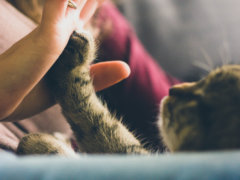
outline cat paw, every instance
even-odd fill
[[[72,69],[78,66],[87,66],[94,60],[95,56],[95,45],[94,40],[91,34],[87,32],[80,32],[75,31],[71,36],[71,37],[65,49],[62,54],[57,61],[58,61],[64,64],[65,68]]]
[[[69,157],[73,157],[77,155],[75,153],[74,151],[69,144],[62,139],[57,137],[53,135],[47,134],[35,133],[37,134],[29,134],[23,137],[20,142],[18,146],[17,151],[16,153],[19,155],[29,155],[50,154],[56,154]]]
[[[82,33],[75,32],[72,34],[70,39],[64,51],[56,62],[53,66],[49,71],[46,78],[48,86],[50,90],[54,95],[56,99],[62,99],[64,95],[66,95],[68,89],[71,88],[75,81],[79,81],[80,79],[84,82],[88,81],[90,82],[89,70],[90,64],[94,59],[95,55],[95,43],[93,38],[90,33],[80,31]]]

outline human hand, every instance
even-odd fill
[[[76,6],[77,4],[77,9],[71,8],[68,5],[68,0],[46,0],[44,7],[42,20],[37,30],[40,41],[44,44],[43,47],[47,45],[48,52],[50,52],[54,55],[59,56],[65,47],[68,41],[70,36],[75,29],[83,29],[83,27],[90,19],[94,13],[97,8],[99,4],[101,4],[103,0],[75,0]]]
[[[45,86],[44,83],[39,83],[40,81],[63,51],[73,30],[78,26],[78,22],[83,26],[91,17],[101,0],[78,0],[79,8],[82,2],[82,8],[75,10],[67,7],[67,0],[46,0],[43,21],[35,30],[16,43],[3,54],[0,57],[0,77],[1,86],[0,97],[1,103],[0,110],[0,120],[10,116],[11,115],[17,119],[31,115],[43,110],[53,104]],[[93,64],[90,70],[93,77],[94,86],[96,91],[98,91],[110,86],[126,78],[130,72],[129,68],[126,64],[118,62],[107,62],[94,65]],[[5,77],[15,77],[10,79]],[[72,19],[71,16],[76,18]],[[59,12],[60,18],[58,15]]]
[[[27,118],[37,114],[48,108],[54,104],[54,99],[49,93],[48,88],[46,88],[45,84],[42,80],[25,98],[22,103],[18,106],[16,110],[2,120],[7,121],[15,121]],[[130,72],[130,70],[129,66],[125,63],[121,61],[109,61],[105,62],[101,62],[90,66],[90,72],[91,76],[93,79],[93,83],[95,90],[96,91],[100,91],[113,85],[125,79],[129,76]],[[0,122],[2,118],[0,115]]]

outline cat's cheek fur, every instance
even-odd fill
[[[174,148],[173,147],[171,135],[172,134],[169,130],[170,115],[171,115],[168,108],[167,104],[169,99],[169,96],[167,96],[163,98],[160,105],[160,113],[159,115],[158,126],[160,130],[160,137],[161,137],[163,142],[171,152]]]
[[[178,113],[181,108],[177,108],[176,104],[177,100],[176,98],[170,96],[166,96],[161,102],[160,109],[160,116],[159,121],[160,135],[163,141],[163,142],[171,152],[179,151],[182,147],[184,141],[190,138],[188,138],[189,134],[193,134],[191,126],[184,124],[184,125],[181,123],[185,121],[184,117],[180,117]]]

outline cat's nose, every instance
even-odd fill
[[[169,90],[169,95],[171,96],[175,96],[182,95],[188,92],[190,87],[191,87],[196,83],[183,83],[176,85],[172,86]]]

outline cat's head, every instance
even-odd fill
[[[183,151],[204,150],[233,149],[240,148],[240,66],[236,65],[231,65],[227,66],[224,66],[215,70],[202,80],[192,83],[185,83],[172,87],[169,92],[169,96],[164,98],[161,104],[161,111],[159,123],[162,138],[167,147],[172,151]]]

